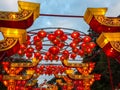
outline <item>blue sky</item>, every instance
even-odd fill
[[[54,14],[71,15],[78,15],[83,16],[85,12],[88,7],[107,7],[108,9],[107,14],[106,12],[106,16],[115,16],[115,17],[119,15],[120,13],[120,0],[22,0],[25,1],[37,2],[41,4],[40,11],[40,13],[45,14]],[[82,18],[71,18],[55,17],[46,17],[40,16],[28,30],[37,28],[50,27],[60,27],[71,28],[79,30],[85,32],[89,29],[89,27],[84,21]],[[17,11],[17,1],[19,0],[0,0],[0,11]],[[43,77],[39,77],[40,81],[44,81],[44,77],[45,79],[44,75]],[[1,35],[0,38],[1,39],[2,39]]]

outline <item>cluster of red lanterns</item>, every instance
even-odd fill
[[[65,69],[66,71],[67,69],[68,68],[61,65],[56,66],[50,65],[46,66],[42,65],[43,66],[38,67],[35,69],[36,73],[48,75],[57,74],[59,73],[60,74],[64,73]]]
[[[18,80],[17,82],[16,80],[16,85],[15,90],[24,90],[26,82],[28,81],[25,80]]]
[[[91,54],[92,52],[92,51],[96,45],[93,41],[92,43],[91,40],[92,40],[90,36],[85,36],[79,35],[81,34],[77,31],[73,31],[71,34],[67,34],[62,31],[64,30],[58,29],[51,33],[47,33],[46,31],[42,29],[42,30],[39,31],[33,38],[33,43],[32,45],[30,41],[30,37],[28,34],[26,44],[22,44],[20,47],[20,51],[19,49],[18,54],[22,56],[23,55],[24,55],[25,53],[26,57],[30,58],[34,56],[35,57],[39,59],[40,60],[44,59],[45,60],[51,60],[49,61],[58,60],[62,60],[70,58],[74,59],[78,56],[77,55],[82,57],[87,54]],[[50,41],[49,46],[48,44],[48,48],[43,48],[43,46],[44,38],[45,38]],[[43,49],[47,49],[46,52],[40,51]],[[69,50],[65,48],[65,47],[69,47]],[[70,49],[71,47],[71,51]]]

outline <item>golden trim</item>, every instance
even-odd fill
[[[97,21],[101,24],[105,26],[111,26],[114,27],[112,26],[116,27],[120,27],[120,18],[116,17],[117,18],[108,18],[104,16],[102,16],[98,15],[100,16],[94,16]]]
[[[63,65],[67,66],[68,67],[79,67],[88,66],[88,63],[69,63],[68,60],[62,60]]]
[[[19,43],[21,44],[26,42],[27,37],[27,33],[25,29],[20,29],[12,28],[8,28],[0,27],[0,30],[5,38],[7,37],[11,37],[15,39],[15,38],[18,39],[19,39]],[[0,40],[0,42],[1,42],[1,41]]]
[[[20,11],[16,12],[5,12],[1,11],[0,14],[0,20],[15,21],[19,21],[26,20],[31,16],[32,16],[33,13],[33,19],[35,20],[38,16],[39,18],[40,13],[39,15],[40,9],[40,4],[38,3],[26,2],[22,1],[18,1],[18,10]]]
[[[18,41],[19,40],[14,38],[8,37],[4,39],[5,40],[0,41],[0,51],[4,51],[9,49],[16,45],[16,44]]]
[[[105,15],[105,14],[107,10],[107,8],[87,8],[87,9],[84,15],[84,20],[85,20],[87,24],[89,24],[93,17],[93,16],[100,15]]]
[[[111,46],[117,51],[120,52],[120,41],[110,41]]]
[[[39,61],[38,59],[34,58],[33,59],[35,60],[29,63],[24,63],[26,62],[20,63],[11,63],[11,66],[9,67],[33,67],[37,65]]]
[[[120,41],[120,33],[119,32],[111,33],[105,33],[103,32],[98,38],[96,41],[98,45],[102,48],[109,42],[113,41],[118,42],[116,41]]]

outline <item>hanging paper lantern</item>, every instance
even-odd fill
[[[28,52],[24,53],[26,54],[26,57],[31,58],[32,57],[32,53]]]
[[[81,39],[80,37],[73,39],[73,42],[78,43],[76,44],[80,43]]]
[[[74,48],[73,47],[72,52],[77,53],[78,53],[79,49],[78,48]]]
[[[53,34],[48,34],[48,37],[47,38],[51,41],[55,40],[56,38],[57,37]]]
[[[64,33],[61,29],[57,29],[54,33],[55,35],[59,37],[63,35]]]
[[[92,49],[88,47],[87,46],[86,51],[89,55],[92,51]]]
[[[88,45],[89,47],[93,49],[96,45],[94,42],[90,42]]]
[[[67,56],[65,57],[69,57],[69,51],[68,50],[64,50],[62,53],[62,55]]]
[[[54,43],[56,45],[60,43],[60,40],[57,38],[53,40],[52,43]]]
[[[37,34],[40,38],[43,38],[47,36],[47,34],[44,30],[40,30]]]
[[[53,55],[57,55],[59,52],[60,51],[58,47],[54,46],[53,46],[49,48],[49,52],[53,54]]]
[[[35,41],[33,42],[38,42],[42,40],[37,36],[34,36],[33,40]]]
[[[75,42],[71,42],[70,45],[70,47],[75,48],[77,47],[77,43]]]
[[[42,46],[42,41],[38,41],[33,43],[35,44],[33,45],[38,46]]]
[[[91,41],[92,40],[90,36],[86,36],[83,38],[83,42],[87,43]]]
[[[54,58],[56,60],[60,59],[58,58],[60,57],[56,55]]]
[[[60,59],[62,61],[66,59],[65,56],[61,56]]]
[[[26,46],[23,44],[21,44],[20,47],[20,49],[24,50],[25,48],[26,50]]]
[[[84,49],[88,46],[87,45],[85,42],[82,42],[80,46],[82,46],[80,47]]]
[[[62,42],[61,42],[58,44],[56,45],[61,49],[66,45]]]
[[[40,46],[35,46],[35,48],[38,52],[39,51],[44,47]]]
[[[73,53],[69,56],[73,59],[75,59],[77,55],[74,53]]]
[[[40,52],[35,52],[34,55],[34,57],[39,58],[41,56]]]
[[[84,56],[84,52],[81,48],[78,52],[78,55],[82,56],[80,57]]]
[[[39,58],[37,59],[42,60],[43,56],[39,56]]]
[[[63,34],[60,38],[61,41],[66,41],[68,38],[66,34]]]
[[[76,31],[75,31],[71,33],[71,37],[75,39],[75,38],[79,38],[80,37],[80,33]]]
[[[27,52],[32,53],[34,52],[34,48],[30,47],[28,49],[27,47]]]
[[[18,53],[21,57],[24,53],[23,50],[19,50]]]

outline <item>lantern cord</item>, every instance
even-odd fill
[[[54,14],[39,14],[39,16],[44,16],[57,17],[62,17],[75,18],[84,18],[84,16],[76,15],[66,15]],[[116,18],[114,17],[107,17],[110,18]]]
[[[112,73],[110,65],[110,61],[109,57],[107,57],[108,67],[109,72],[110,76],[110,81],[112,89],[113,90],[114,90],[114,87],[112,77]]]
[[[65,17],[78,18],[83,18],[84,16],[71,15],[65,15],[53,14],[40,14],[40,16],[46,16],[59,17]]]

